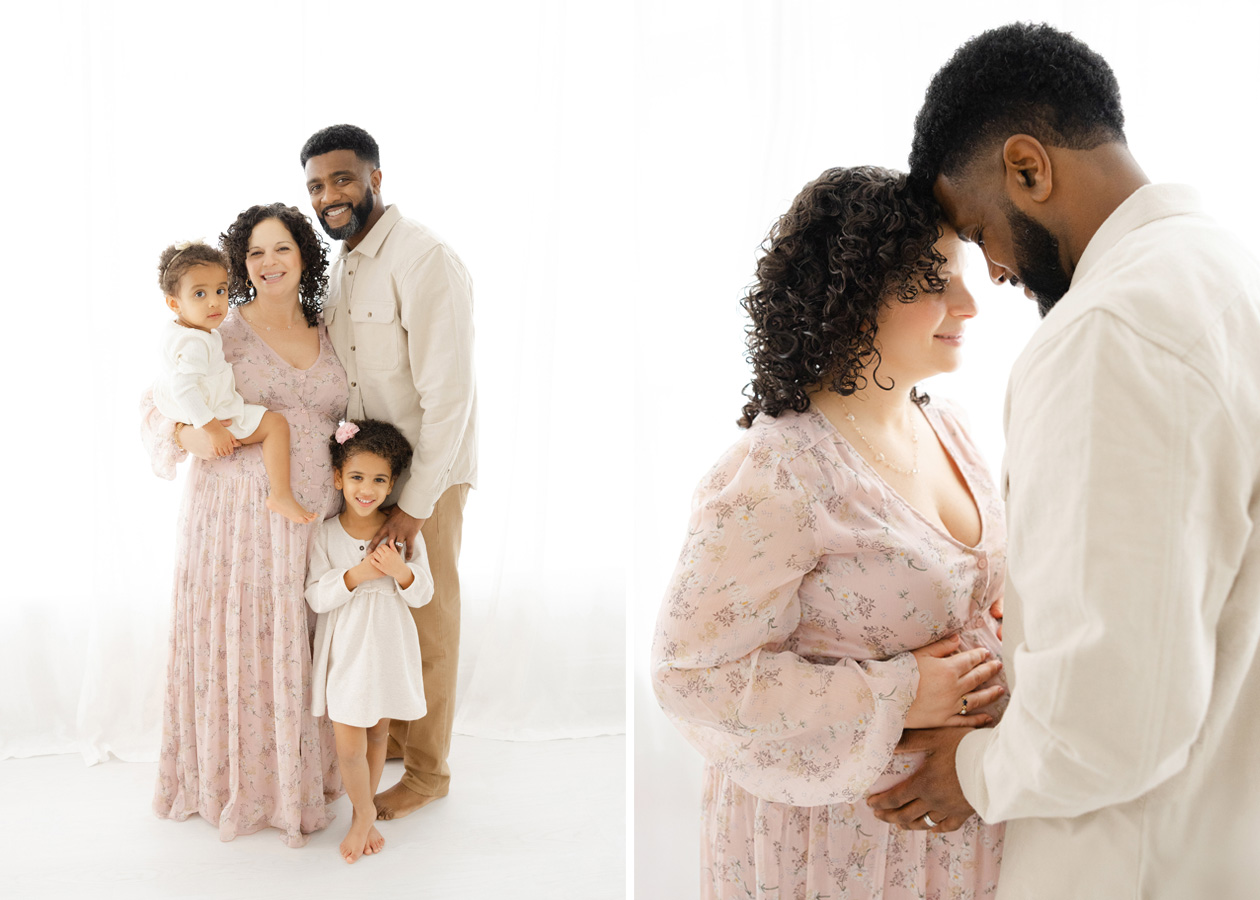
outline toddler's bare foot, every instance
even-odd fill
[[[400,783],[375,796],[374,803],[377,809],[377,819],[384,820],[402,818],[439,798],[432,796],[418,794]]]
[[[340,853],[348,864],[356,862],[365,850],[370,831],[374,829],[375,810],[371,811],[373,815],[360,815],[356,809],[352,817],[352,822],[346,837],[339,846]]]
[[[369,831],[366,844],[363,850],[363,854],[372,854],[380,852],[384,846],[385,840],[373,824]]]
[[[273,493],[267,497],[265,504],[267,508],[281,515],[298,524],[307,524],[315,519],[315,514],[301,506],[291,494],[286,497],[281,497]]]

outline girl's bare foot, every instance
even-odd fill
[[[268,495],[265,504],[268,509],[281,515],[298,524],[307,524],[315,519],[315,514],[301,506],[291,494],[287,497],[280,497],[273,493]]]
[[[369,831],[365,847],[363,849],[363,854],[374,854],[380,852],[383,848],[385,840],[373,824]]]
[[[339,846],[341,854],[347,863],[355,863],[366,849],[370,831],[374,830],[375,810],[373,809],[370,815],[360,815],[358,810],[353,811],[352,821],[349,831]]]

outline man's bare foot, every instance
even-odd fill
[[[379,853],[383,848],[385,840],[373,824],[369,831],[366,843],[363,849],[364,855]]]
[[[298,524],[307,524],[315,519],[315,514],[301,506],[291,494],[287,497],[280,497],[273,493],[268,495],[265,504],[268,509],[281,515]]]
[[[418,794],[400,783],[375,796],[374,801],[377,811],[377,819],[382,820],[402,818],[438,799],[438,797]]]
[[[370,832],[375,831],[374,822],[374,817],[367,815],[360,815],[356,809],[352,817],[352,822],[348,833],[339,846],[340,853],[347,863],[355,863],[364,852],[368,843]]]

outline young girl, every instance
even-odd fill
[[[401,433],[391,425],[374,419],[343,423],[330,440],[335,487],[343,492],[345,507],[339,516],[323,521],[312,548],[306,591],[307,602],[318,614],[312,664],[312,714],[326,714],[333,720],[342,779],[353,806],[353,820],[339,850],[348,864],[383,848],[384,840],[375,827],[376,811],[373,800],[383,771],[390,719],[415,720],[426,714],[418,636],[409,609],[427,605],[434,593],[423,540],[417,533],[413,561],[408,562],[386,541],[369,554],[366,549],[387,518],[380,508],[392,490],[396,478],[410,463],[413,451]]]
[[[288,422],[281,415],[257,405],[247,404],[236,390],[232,369],[225,359],[220,336],[216,332],[228,310],[228,263],[221,251],[201,242],[187,242],[164,249],[159,261],[159,282],[169,308],[178,316],[164,332],[162,351],[163,369],[153,387],[155,406],[169,419],[204,430],[213,439],[215,456],[227,456],[239,444],[261,443],[263,459],[270,486],[266,507],[299,524],[311,522],[316,515],[299,505],[290,487],[290,438]]]

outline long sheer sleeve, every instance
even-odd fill
[[[141,439],[150,457],[153,472],[160,477],[172,481],[175,477],[177,464],[183,461],[188,455],[175,440],[175,428],[178,423],[161,414],[155,404],[152,390],[146,390],[140,399]]]
[[[697,491],[687,539],[667,592],[654,638],[652,671],[657,700],[694,745],[711,761],[756,796],[801,805],[857,801],[890,763],[918,684],[918,668],[910,652],[884,660],[805,657],[788,648],[802,619],[799,586],[827,552],[825,520],[841,508],[834,471],[825,474],[812,447],[795,446],[778,431],[755,429],[714,467]]]

